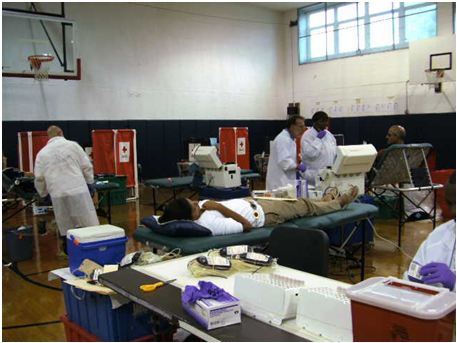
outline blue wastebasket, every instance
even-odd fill
[[[6,245],[8,257],[11,262],[18,262],[27,260],[33,258],[33,233],[32,226],[22,226],[17,228],[8,230],[6,233]]]

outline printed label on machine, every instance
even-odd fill
[[[128,163],[130,158],[130,142],[119,142],[119,161],[122,163]]]

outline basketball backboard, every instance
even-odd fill
[[[455,35],[451,35],[449,36],[438,36],[433,38],[415,41],[410,43],[409,52],[409,65],[410,67],[409,80],[411,84],[427,84],[434,83],[430,81],[430,75],[436,75],[436,73],[430,73],[430,71],[441,71],[442,73],[439,82],[455,82],[456,75],[455,68],[455,48],[456,46]]]
[[[64,3],[23,3],[2,3],[2,39],[3,43],[2,56],[2,77],[20,77],[33,78],[35,75],[28,58],[35,55],[45,55],[55,57],[52,61],[43,63],[44,68],[48,67],[49,79],[56,79],[79,80],[81,76],[81,65],[77,53],[76,22],[65,18]]]

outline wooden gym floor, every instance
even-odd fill
[[[4,265],[2,271],[3,298],[2,325],[2,341],[66,341],[63,325],[58,319],[65,313],[65,308],[62,291],[41,287],[26,281],[10,268]],[[56,234],[56,228],[52,214],[33,216],[30,208],[19,213],[2,225],[4,239],[6,229],[23,225],[33,225],[34,233],[34,250],[33,259],[17,263],[19,271],[34,281],[53,287],[60,288],[60,281],[48,281],[48,271],[67,266],[67,260],[56,255],[60,249]],[[366,278],[376,276],[392,276],[401,277],[409,263],[409,258],[405,256],[397,249],[385,241],[375,237],[374,244],[367,252]],[[128,252],[139,250],[142,245],[133,240],[132,235],[139,222],[140,218],[152,214],[152,192],[149,188],[140,186],[140,200],[123,205],[113,206],[112,224],[124,228],[129,239],[127,246]],[[431,221],[406,223],[402,241],[404,251],[413,257],[420,244],[432,229]],[[348,269],[347,263],[340,258],[331,258],[330,273],[328,277],[354,284],[360,280],[359,269]],[[376,220],[375,227],[380,235],[392,241],[397,242],[397,220]],[[38,221],[47,221],[47,233],[43,235],[38,234]],[[167,198],[169,194],[161,192],[159,200]],[[256,181],[256,189],[261,189],[262,185]],[[100,218],[101,224],[108,222],[105,218]],[[5,248],[3,248],[3,261],[6,256]],[[189,197],[190,192],[182,194]]]

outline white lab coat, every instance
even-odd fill
[[[326,168],[328,166],[333,166],[336,155],[336,139],[328,130],[325,136],[321,139],[317,137],[318,132],[313,126],[303,134],[301,140],[301,152],[302,162],[306,165],[307,169],[304,174],[304,176],[309,183],[313,185],[315,184],[315,178],[319,171]]]
[[[450,220],[434,229],[422,243],[415,255],[413,261],[422,266],[432,262],[444,263],[449,266],[451,270],[455,272],[455,256],[456,234],[456,225],[455,220]],[[407,273],[406,271],[403,278],[407,279]]]
[[[67,230],[79,227],[85,227],[99,224],[95,209],[87,185],[94,183],[93,168],[91,163],[88,157],[81,147],[75,142],[67,140],[61,136],[50,139],[45,147],[37,154],[34,171],[35,177],[35,186],[40,196],[44,197],[49,194],[52,201],[55,218],[59,229],[60,235],[66,235]]]
[[[289,183],[295,184],[297,163],[296,148],[295,140],[287,129],[283,129],[276,137],[272,143],[271,146],[267,170],[266,181],[266,189],[270,190],[285,186]]]

